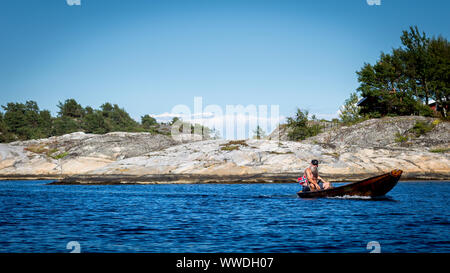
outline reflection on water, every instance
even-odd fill
[[[295,194],[299,189],[297,184],[241,184],[151,185],[82,186],[78,185],[56,186],[45,185],[47,181],[2,181],[0,188],[0,252],[69,252],[66,248],[67,243],[73,241],[79,242],[83,252],[367,252],[367,243],[374,241],[380,244],[381,252],[450,252],[450,212],[448,204],[450,195],[450,183],[440,182],[401,182],[387,196],[379,198],[359,198],[351,197],[312,199],[301,199]]]

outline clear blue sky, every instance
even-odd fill
[[[203,96],[203,105],[216,104],[224,106],[228,104],[280,105],[280,113],[285,116],[292,115],[297,106],[321,117],[333,115],[358,85],[355,72],[366,62],[374,62],[381,52],[399,46],[401,31],[414,24],[431,36],[440,34],[448,38],[450,31],[449,17],[450,1],[381,0],[381,6],[369,6],[365,0],[322,0],[298,1],[228,0],[183,1],[161,0],[81,0],[81,6],[68,6],[65,0],[0,0],[0,104],[36,100],[41,108],[50,110],[56,115],[58,102],[72,97],[84,106],[98,107],[107,100],[123,107],[136,119],[145,114],[157,114],[168,112],[178,103],[193,107],[194,96]]]

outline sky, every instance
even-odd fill
[[[450,31],[449,18],[450,0],[380,0],[380,5],[369,5],[367,0],[314,0],[306,1],[272,0],[179,0],[80,0],[80,5],[69,5],[66,0],[0,0],[0,105],[12,102],[36,101],[42,109],[48,109],[56,116],[58,102],[74,97],[81,105],[97,108],[106,101],[124,107],[136,121],[146,114],[161,117],[168,116],[176,105],[185,105],[193,110],[195,97],[202,99],[202,105],[217,105],[225,111],[227,105],[278,105],[280,117],[292,116],[298,108],[306,110],[320,118],[330,119],[336,117],[340,106],[358,86],[356,71],[366,63],[374,63],[382,51],[387,52],[400,45],[400,34],[410,26],[416,25],[430,36],[442,35],[448,39]]]

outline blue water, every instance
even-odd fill
[[[366,245],[373,240],[379,243],[381,252],[450,252],[450,182],[401,182],[383,200],[349,199],[322,199],[304,200],[296,196],[297,184],[224,184],[91,186],[69,185],[44,185],[49,181],[0,181],[0,252],[71,252],[66,247],[69,241],[79,242],[81,252],[340,252],[369,252]]]

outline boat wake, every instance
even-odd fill
[[[347,199],[360,200],[364,200],[383,201],[394,201],[393,199],[387,196],[369,197],[371,196],[358,196],[352,195],[354,196],[348,195],[343,195],[345,196],[326,197],[329,199]]]
[[[359,199],[368,200],[373,199],[373,197],[367,196],[357,196],[346,195],[342,196],[328,197],[326,198],[333,199]]]

